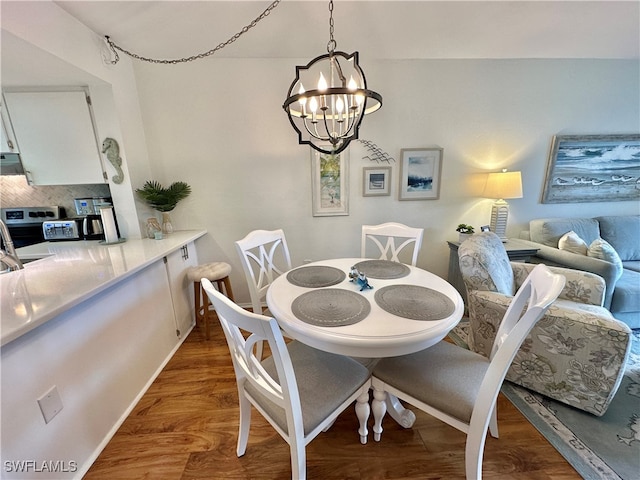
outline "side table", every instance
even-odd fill
[[[458,249],[461,243],[457,241],[447,241],[450,251],[448,274],[448,282],[454,286],[458,291],[466,304],[466,289],[462,277],[459,266]],[[535,256],[539,249],[535,248],[520,242],[516,239],[509,239],[504,244],[508,256],[510,261],[528,262],[532,256]]]

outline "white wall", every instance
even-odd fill
[[[312,217],[311,208],[310,148],[297,145],[296,137],[281,107],[296,66],[309,60],[209,59],[182,66],[166,67],[138,63],[134,65],[153,172],[158,180],[169,183],[180,179],[193,185],[193,194],[172,213],[176,228],[206,228],[210,234],[201,241],[200,260],[225,260],[233,265],[232,281],[237,301],[248,301],[244,280],[232,243],[254,229],[284,228],[295,265],[309,259],[358,255],[361,224],[398,221],[427,230],[418,264],[446,278],[448,257],[447,239],[456,239],[455,227],[460,221],[478,226],[489,223],[491,200],[480,197],[486,172],[505,168],[523,171],[524,198],[512,200],[508,235],[517,236],[530,219],[542,217],[639,213],[638,202],[575,204],[540,204],[550,141],[554,134],[637,133],[640,129],[639,61],[619,60],[491,60],[361,61],[370,87],[383,95],[383,109],[364,119],[360,138],[371,140],[395,158],[391,197],[362,197],[362,167],[376,165],[362,158],[368,153],[361,144],[351,145],[350,216]],[[398,202],[399,149],[434,146],[445,148],[440,200]]]
[[[506,168],[523,171],[524,198],[512,200],[509,234],[515,237],[530,219],[549,216],[639,213],[638,202],[549,205],[539,204],[550,142],[553,134],[637,133],[640,129],[640,69],[638,60],[379,60],[369,58],[364,45],[361,59],[370,87],[383,95],[383,109],[365,119],[360,134],[399,160],[400,149],[438,145],[445,149],[440,200],[407,202],[397,201],[398,163],[393,164],[393,188],[391,197],[362,197],[362,167],[373,165],[363,158],[367,152],[361,144],[351,146],[350,216],[311,217],[310,149],[299,145],[281,107],[297,66],[311,59],[229,59],[212,57],[185,65],[161,66],[135,62],[123,55],[116,66],[105,66],[100,59],[102,40],[55,5],[47,2],[4,2],[1,27],[103,80],[112,89],[113,105],[108,107],[101,133],[119,139],[131,184],[110,187],[119,208],[141,223],[150,214],[131,191],[152,178],[166,184],[182,179],[193,186],[193,194],[172,213],[175,228],[206,228],[210,233],[198,243],[200,261],[223,260],[233,264],[232,280],[237,299],[246,303],[248,295],[232,243],[255,228],[284,228],[295,265],[307,259],[358,255],[361,224],[394,220],[427,229],[418,264],[446,278],[448,251],[445,240],[454,238],[457,223],[488,224],[491,200],[479,197],[485,172]]]

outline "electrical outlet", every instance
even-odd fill
[[[45,421],[47,424],[62,410],[63,406],[59,393],[55,384],[50,390],[37,400]]]

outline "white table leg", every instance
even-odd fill
[[[416,416],[412,411],[405,408],[398,399],[398,398],[391,394],[387,393],[386,402],[387,407],[387,411],[392,418],[400,425],[405,428],[411,428],[416,420]]]

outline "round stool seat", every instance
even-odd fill
[[[222,262],[213,262],[191,267],[187,271],[187,278],[193,282],[200,282],[201,278],[206,278],[212,282],[218,280],[228,277],[231,272],[231,267],[228,263]]]

